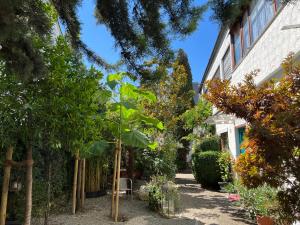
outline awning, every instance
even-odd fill
[[[222,114],[215,114],[215,115],[208,117],[205,121],[205,123],[210,124],[235,124],[235,120],[237,119],[234,115]]]

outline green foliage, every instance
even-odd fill
[[[219,156],[219,152],[213,151],[206,151],[204,152],[194,153],[192,156],[192,167],[195,178],[203,187],[210,187],[214,188],[218,187],[218,182],[221,181],[221,176],[220,169],[218,163]]]
[[[204,128],[207,126],[204,122],[212,113],[211,103],[202,98],[200,98],[198,102],[194,107],[190,109],[185,111],[181,116],[181,118],[184,122],[184,127],[188,129],[192,129],[196,127],[200,127]]]
[[[220,168],[221,176],[221,177],[224,182],[228,182],[232,181],[232,166],[233,160],[229,151],[221,151],[219,155],[218,163]]]
[[[21,80],[26,80],[45,75],[46,71],[46,67],[43,60],[43,54],[35,43],[40,39],[46,42],[50,41],[48,40],[51,29],[52,21],[49,4],[41,0],[31,1],[13,0],[11,1],[0,1],[0,9],[1,7],[0,21],[1,27],[0,42],[1,49],[0,54],[0,60],[4,60],[5,64],[7,75],[17,75]]]
[[[176,150],[178,147],[176,143],[173,139],[168,138],[163,144],[158,146],[156,151],[148,150],[150,149],[145,149],[137,154],[138,158],[137,163],[138,170],[143,171],[143,175],[147,178],[151,177],[152,176],[163,175],[167,177],[169,179],[173,179],[175,178],[176,170],[176,166],[175,162],[176,158]]]
[[[200,143],[198,143],[195,147],[194,151],[195,153],[209,151],[220,151],[220,138],[217,136],[209,136],[211,137],[206,137],[201,139]]]
[[[296,220],[300,219],[299,215],[300,209],[299,201],[300,201],[300,160],[295,149],[299,148],[300,144],[300,139],[298,138],[300,134],[299,126],[300,116],[300,64],[296,62],[292,53],[282,62],[282,78],[264,82],[263,85],[257,86],[254,79],[258,72],[257,70],[245,76],[244,82],[237,85],[231,85],[228,80],[214,80],[208,82],[208,91],[205,97],[210,101],[221,111],[226,114],[234,114],[237,118],[241,118],[247,121],[248,126],[246,130],[247,139],[243,142],[243,146],[246,150],[245,154],[241,154],[238,158],[235,164],[235,169],[244,184],[249,187],[257,187],[265,183],[275,187],[287,187],[281,191],[279,200],[284,211]]]
[[[278,191],[277,189],[267,185],[266,184],[255,188],[248,188],[244,186],[240,183],[239,182],[235,182],[235,188],[240,196],[240,204],[249,214],[253,219],[256,215],[265,216],[269,216],[274,218],[275,219],[279,219],[281,212],[280,213],[279,202],[277,196]]]
[[[168,180],[167,177],[163,176],[153,176],[152,178],[151,176],[151,180],[146,186],[148,191],[149,189],[149,208],[154,211],[160,211],[161,209],[162,199],[166,198],[167,199],[172,199],[175,201],[174,202],[176,210],[179,206],[179,193],[177,187],[173,182]],[[168,185],[169,189],[168,188],[168,193],[164,193],[162,189],[164,185]]]
[[[134,147],[143,148],[149,147],[150,148],[154,148],[158,145],[151,141],[144,131],[146,128],[151,129],[156,129],[160,130],[164,129],[163,123],[154,117],[145,115],[144,110],[140,102],[142,101],[152,103],[156,101],[156,98],[150,91],[142,90],[128,82],[123,81],[125,78],[130,80],[130,76],[126,73],[118,73],[116,74],[110,74],[107,78],[107,84],[111,92],[111,100],[106,104],[107,110],[105,119],[108,123],[108,128],[116,140],[121,140],[126,145]]]

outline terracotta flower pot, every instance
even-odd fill
[[[256,217],[257,223],[259,225],[274,225],[274,222],[272,218],[267,216],[261,216],[257,215]]]

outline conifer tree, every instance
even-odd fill
[[[95,6],[95,15],[98,23],[105,25],[115,40],[116,46],[120,48],[122,57],[125,63],[134,71],[139,72],[142,60],[146,56],[153,56],[168,61],[173,56],[170,46],[171,38],[175,36],[184,37],[190,34],[196,29],[198,21],[206,7],[204,6],[195,6],[192,0],[182,0],[178,1],[166,0],[157,0],[149,1],[141,0],[137,1],[131,0],[97,0]],[[20,0],[0,1],[0,2],[0,23],[1,27],[0,42],[1,47],[0,54],[0,58],[4,60],[8,69],[18,72],[22,76],[33,74],[41,74],[43,66],[42,56],[34,46],[35,36],[42,37],[51,31],[50,20],[46,14],[54,7],[69,36],[72,46],[78,51],[84,54],[92,61],[105,68],[112,68],[101,56],[94,53],[82,40],[80,36],[81,28],[81,23],[77,14],[77,9],[83,1],[77,0],[52,0],[48,2],[40,0]],[[24,71],[20,70],[23,66],[26,70]]]

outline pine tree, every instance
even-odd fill
[[[170,41],[173,36],[182,37],[189,35],[196,29],[198,21],[206,7],[204,6],[194,6],[193,0],[181,0],[177,1],[167,0],[154,0],[150,1],[142,0],[137,1],[133,0],[97,0],[95,7],[95,15],[98,23],[104,24],[108,29],[115,40],[115,44],[121,49],[121,55],[127,66],[138,74],[141,68],[142,59],[147,56],[154,56],[160,59],[167,61],[172,58],[173,54],[170,48]],[[40,38],[51,31],[50,20],[47,15],[53,6],[57,12],[61,22],[64,24],[72,45],[76,50],[84,54],[92,61],[104,68],[108,69],[113,68],[105,60],[91,50],[80,38],[81,26],[77,13],[77,9],[82,1],[80,0],[50,0],[50,4],[40,0],[12,0],[10,1],[0,0],[0,22],[1,26],[0,43],[1,47],[0,56],[6,63],[7,68],[21,75],[35,74],[39,74],[43,72],[43,60],[38,50],[34,47],[34,43],[36,36]],[[25,70],[21,71],[24,66]]]
[[[187,55],[186,54],[183,49],[179,49],[178,54],[176,60],[177,63],[184,68],[186,78],[185,78],[184,82],[181,87],[177,94],[178,98],[183,96],[183,101],[178,101],[177,103],[178,107],[178,111],[175,113],[179,116],[185,112],[190,109],[195,105],[193,97],[194,93],[192,82],[192,74]],[[177,160],[177,167],[180,169],[185,169],[187,165],[186,164],[186,158],[188,151],[189,153],[189,148],[190,142],[182,138],[189,135],[193,130],[184,128],[184,122],[178,119],[175,131],[175,135],[182,145],[183,147],[178,149]],[[173,73],[174,76],[178,75],[177,73]]]

